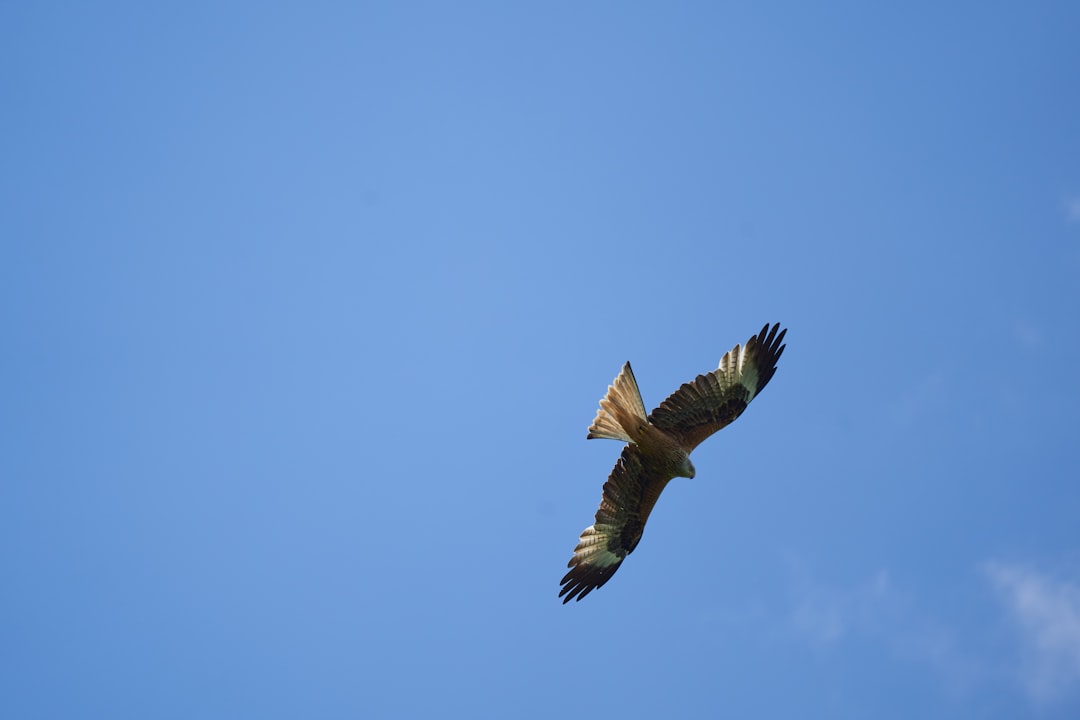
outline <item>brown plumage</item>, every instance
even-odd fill
[[[777,361],[786,346],[781,344],[787,331],[767,324],[759,333],[724,355],[717,369],[683,385],[647,416],[630,364],[626,363],[604,396],[587,437],[621,440],[627,444],[603,488],[603,496],[593,524],[582,532],[559,593],[564,603],[581,599],[606,583],[639,542],[646,522],[663,489],[673,477],[694,477],[695,470],[688,456],[702,441],[736,419],[773,376]]]

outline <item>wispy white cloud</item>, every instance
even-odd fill
[[[798,591],[799,599],[791,614],[791,623],[804,635],[816,643],[825,646],[834,645],[849,635],[863,633],[878,623],[891,601],[889,576],[886,570],[880,570],[870,579],[849,588],[830,587],[810,582],[806,577],[800,578]]]
[[[881,569],[857,582],[841,585],[821,583],[801,562],[793,564],[792,593],[788,627],[799,637],[826,653],[842,652],[847,642],[876,642],[898,660],[925,667],[941,680],[943,689],[956,698],[970,698],[976,691],[1013,686],[1037,705],[1062,709],[1080,695],[1080,581],[1068,581],[1021,564],[988,562],[978,568],[993,587],[1018,635],[1021,652],[1008,651],[1008,636],[991,632],[992,622],[950,622],[934,615],[933,598],[917,598],[898,585],[887,570]]]
[[[1022,681],[1033,699],[1040,702],[1054,701],[1064,694],[1080,689],[1080,586],[1054,577],[1023,565],[993,562],[985,564],[985,570],[1020,630],[1026,655],[1020,671]]]
[[[1022,319],[1014,319],[1012,326],[1013,334],[1021,347],[1026,350],[1034,350],[1041,347],[1043,340],[1043,334],[1039,327],[1032,322]]]
[[[898,659],[926,667],[941,679],[946,690],[956,696],[964,695],[989,672],[977,658],[966,653],[958,645],[952,632],[919,610],[912,598],[895,584],[888,571],[882,568],[860,582],[847,586],[827,586],[814,581],[803,568],[796,575],[793,588],[798,598],[790,615],[790,623],[800,636],[825,651],[840,647],[849,640],[877,642]]]
[[[1068,219],[1072,222],[1080,223],[1080,196],[1075,196],[1065,201],[1065,206]]]

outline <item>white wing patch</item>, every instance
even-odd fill
[[[748,403],[753,399],[757,387],[758,375],[756,363],[747,362],[747,347],[740,344],[724,355],[721,359],[718,367],[722,388],[726,390],[736,384],[740,384],[746,388],[748,392],[744,402]]]
[[[574,556],[579,560],[578,564],[586,564],[598,567],[609,567],[617,565],[624,559],[607,549],[610,536],[596,529],[595,525],[591,525],[581,533],[578,544],[574,551]]]

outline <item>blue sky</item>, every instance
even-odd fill
[[[1080,349],[1080,7],[1073,3],[704,3],[40,3],[7,4],[0,12],[0,202],[3,401],[0,417],[0,714],[6,717],[444,717],[1073,718],[1080,712],[1080,465],[1076,458]],[[584,438],[598,401],[623,362],[631,360],[649,408],[770,321],[790,328],[777,375],[742,418],[694,452],[697,477],[668,486],[635,552],[610,583],[579,603],[560,604],[557,584],[620,447]]]

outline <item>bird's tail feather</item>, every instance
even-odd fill
[[[638,427],[647,423],[645,408],[629,362],[627,362],[608,389],[606,395],[600,402],[600,408],[588,432],[587,439],[602,438],[633,442]]]

